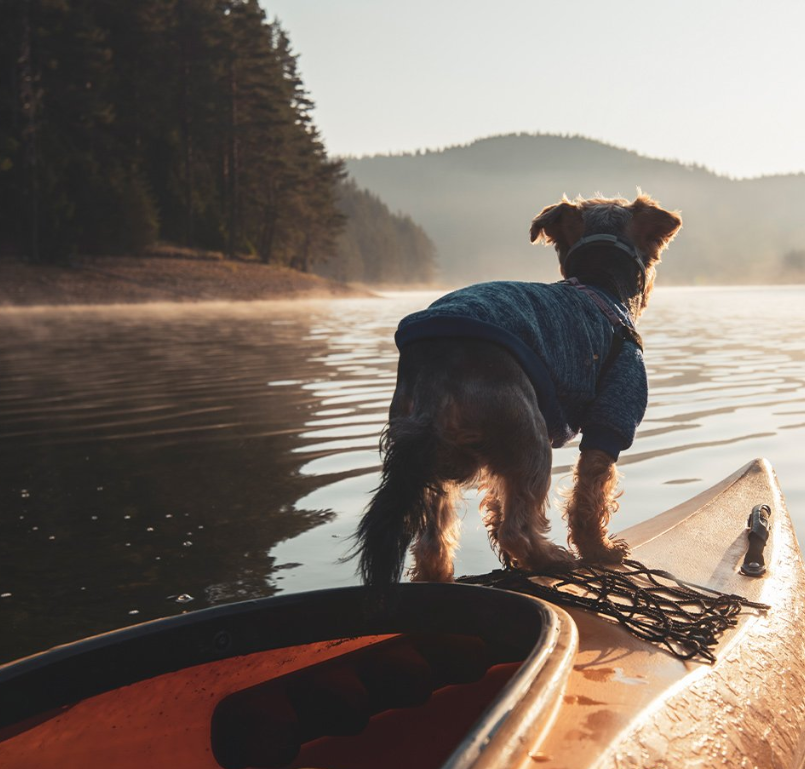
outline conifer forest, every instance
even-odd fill
[[[344,280],[423,282],[433,277],[435,254],[428,236],[406,216],[393,214],[376,198],[347,179],[343,161],[328,156],[312,116],[313,102],[303,83],[291,41],[278,20],[269,20],[257,0],[2,0],[0,12],[0,253],[19,255],[32,262],[63,262],[75,254],[138,254],[158,240],[291,267],[306,272],[320,270]]]

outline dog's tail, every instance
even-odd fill
[[[384,456],[381,482],[356,531],[356,545],[354,555],[359,555],[359,571],[365,583],[374,586],[383,586],[400,580],[407,550],[413,540],[425,527],[428,495],[441,492],[437,485],[436,456],[442,440],[433,428],[432,418],[421,416],[393,417],[382,434],[381,445]]]

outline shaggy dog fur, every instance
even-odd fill
[[[568,541],[575,553],[553,543],[546,537],[549,527],[546,515],[552,462],[551,443],[531,382],[510,352],[489,341],[461,338],[440,338],[419,340],[403,348],[399,361],[398,378],[382,443],[384,454],[382,481],[356,532],[356,549],[364,582],[378,586],[399,580],[409,545],[413,556],[412,579],[444,582],[453,579],[453,555],[458,543],[459,522],[454,505],[462,487],[476,483],[484,490],[483,517],[492,545],[504,565],[545,572],[572,566],[577,556],[588,562],[618,563],[629,553],[627,543],[607,537],[607,523],[618,507],[618,476],[615,460],[601,449],[580,452],[565,510],[569,531]],[[631,203],[622,199],[567,199],[546,208],[531,222],[531,241],[555,245],[563,277],[602,287],[622,301],[635,321],[647,306],[661,253],[682,225],[678,215],[661,209],[649,196],[641,194]],[[580,238],[595,234],[613,234],[640,250],[646,274],[625,254],[605,245],[585,251],[585,258],[568,260],[568,252]]]

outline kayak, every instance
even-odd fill
[[[0,667],[0,765],[6,769],[169,767],[173,769],[243,769],[257,767],[506,769],[532,767],[799,767],[805,765],[805,577],[799,545],[771,466],[758,459],[694,499],[620,533],[630,544],[635,558],[688,584],[746,598],[752,604],[727,624],[709,659],[681,659],[607,616],[520,593],[469,584],[406,584],[379,594],[358,586],[242,602],[146,623],[66,645]],[[750,536],[760,514],[766,533],[760,547]]]

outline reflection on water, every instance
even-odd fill
[[[146,619],[248,597],[354,583],[353,565],[340,563],[356,520],[378,480],[378,439],[394,384],[396,355],[392,337],[398,317],[431,301],[433,294],[406,294],[371,300],[130,307],[95,309],[0,311],[0,624],[0,661],[59,643]],[[767,455],[774,462],[799,529],[805,526],[805,490],[798,450],[805,430],[805,288],[782,289],[658,289],[642,324],[651,386],[649,410],[633,448],[622,457],[626,494],[614,528],[624,528],[694,495],[756,456]],[[482,572],[496,566],[477,515],[477,497],[469,492],[458,572]],[[578,451],[573,445],[554,453],[555,481],[560,482]],[[564,537],[560,520],[554,534]]]

